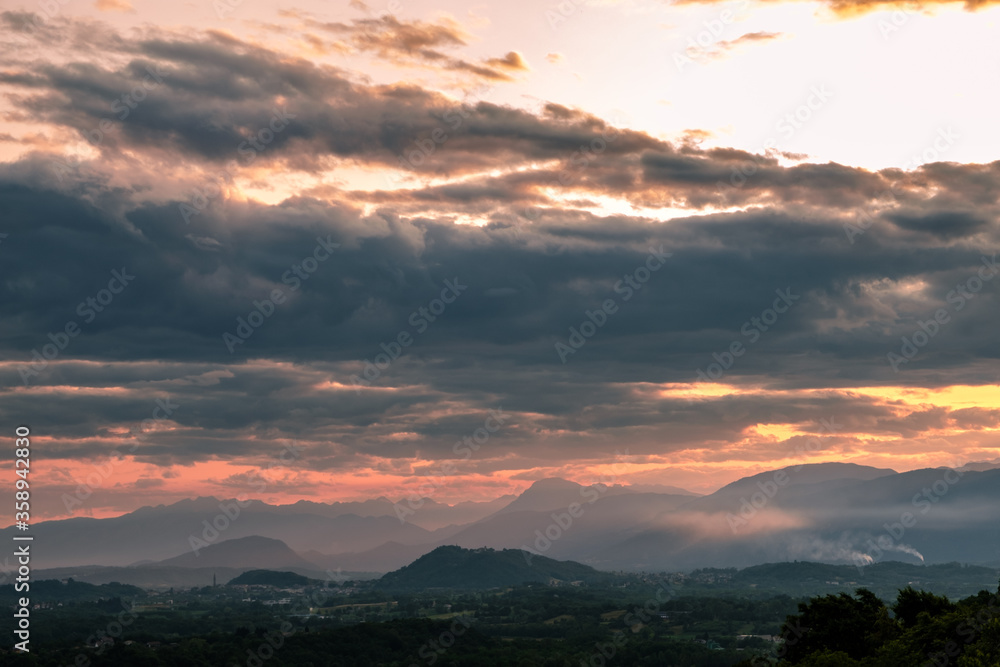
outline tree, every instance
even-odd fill
[[[856,590],[856,598],[844,593],[813,598],[808,603],[799,603],[799,615],[792,615],[787,618],[781,633],[786,638],[783,657],[792,664],[800,664],[809,655],[826,651],[833,654],[841,652],[850,658],[858,660],[874,655],[880,646],[900,635],[899,626],[889,616],[888,610],[879,598],[866,588]],[[834,655],[831,660],[839,659]]]
[[[1000,664],[1000,619],[992,618],[982,628],[978,640],[957,660],[957,667],[993,667]]]
[[[945,597],[938,596],[926,591],[916,591],[910,585],[904,589],[900,590],[896,602],[893,606],[893,612],[906,630],[916,625],[919,614],[924,612],[933,617],[955,610],[956,606]]]
[[[861,664],[856,660],[852,658],[846,653],[842,651],[833,652],[825,650],[819,653],[815,653],[806,658],[801,664],[802,667],[857,667]]]

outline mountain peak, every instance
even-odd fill
[[[533,482],[525,492],[536,490],[575,490],[581,487],[580,484],[560,478],[545,478]]]
[[[300,556],[281,540],[257,535],[253,535],[209,544],[196,551],[193,549],[175,557],[161,561],[156,565],[174,567],[248,567],[272,569],[294,567],[313,569],[314,565]]]

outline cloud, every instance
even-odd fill
[[[102,11],[135,12],[129,0],[95,0],[95,6],[98,10]]]
[[[347,49],[362,53],[369,53],[400,66],[438,68],[460,71],[491,81],[510,81],[514,79],[507,72],[525,71],[529,68],[517,51],[511,51],[502,57],[491,58],[475,63],[447,54],[448,50],[469,45],[471,37],[457,21],[445,16],[435,22],[412,20],[401,20],[390,14],[371,18],[355,19],[350,22],[322,22],[294,12],[285,13],[298,18],[304,28],[335,35]],[[318,37],[310,38],[321,51],[326,51]]]
[[[942,240],[950,240],[967,237],[986,229],[987,223],[973,214],[955,211],[956,212],[941,212],[922,215],[908,215],[901,212],[888,215],[889,220],[902,229],[919,233],[927,234]]]
[[[515,51],[511,51],[501,58],[493,58],[486,61],[486,64],[499,68],[513,70],[517,70],[524,71],[529,69],[527,64],[521,54]]]
[[[706,47],[699,47],[694,51],[688,51],[694,58],[721,59],[726,57],[733,51],[742,46],[753,43],[773,41],[784,38],[786,34],[774,32],[757,31],[744,34],[732,40],[721,40]]]
[[[926,458],[995,448],[995,405],[909,404],[904,389],[995,383],[996,282],[990,283],[898,374],[885,358],[945,304],[956,284],[976,275],[997,239],[999,164],[933,163],[906,172],[804,162],[728,148],[703,148],[692,137],[673,143],[571,107],[546,102],[536,113],[477,99],[463,102],[409,84],[375,85],[354,74],[218,33],[182,34],[152,27],[130,41],[106,27],[78,31],[99,36],[106,49],[97,61],[88,42],[67,46],[73,57],[46,58],[53,35],[40,30],[0,75],[2,92],[53,139],[0,166],[0,206],[5,212],[0,352],[4,417],[16,421],[46,405],[51,456],[71,467],[128,447],[130,428],[148,418],[164,395],[182,406],[137,446],[134,461],[185,476],[194,465],[223,466],[221,480],[267,462],[289,438],[302,442],[313,478],[293,481],[300,488],[318,488],[333,475],[355,474],[375,486],[395,483],[443,459],[499,405],[513,418],[462,471],[467,488],[512,489],[513,476],[574,461],[586,466],[608,459],[608,443],[626,441],[660,475],[679,465],[710,480],[740,473],[740,465],[792,457],[823,416],[841,419],[846,430],[821,439],[826,456]],[[405,45],[385,45],[392,58],[447,48],[462,35],[421,25]],[[24,386],[19,372],[72,321],[81,331]],[[134,272],[134,282],[86,322],[80,307],[107,287],[111,270]],[[351,382],[403,333],[414,342],[366,388]],[[469,287],[419,332],[413,318],[440,296],[446,280]],[[338,177],[344,168],[394,172],[403,182],[361,189]],[[717,383],[697,383],[697,372],[729,354],[735,340],[746,348]],[[271,312],[231,354],[222,338],[261,308]],[[752,326],[775,304],[775,290],[790,290],[801,300],[762,330]],[[281,111],[289,120],[249,162],[240,153]],[[555,348],[596,319],[604,323],[563,364]],[[623,289],[661,246],[671,257],[638,287]],[[298,277],[321,239],[339,245],[305,278]],[[136,90],[146,94],[125,115],[113,105]],[[379,21],[370,48],[379,49],[378,32],[416,28]],[[187,222],[181,212],[201,195],[207,205]],[[517,72],[519,55],[488,66]],[[867,219],[864,235],[852,239],[844,228]],[[604,322],[596,312],[610,298],[616,307]],[[874,395],[865,387],[899,387],[893,396]],[[353,24],[344,24],[343,39],[360,39]],[[302,182],[283,190],[277,181],[290,175]],[[282,303],[258,307],[281,289]]]
[[[784,37],[784,33],[761,31],[757,31],[744,34],[733,40],[724,41],[719,43],[720,48],[724,50],[730,50],[740,45],[750,43],[772,41]]]
[[[828,7],[836,13],[844,16],[848,16],[873,11],[896,9],[912,9],[915,4],[902,0],[824,0]],[[967,11],[974,11],[994,4],[994,0],[924,0],[917,5],[924,8],[962,4]],[[695,3],[702,4],[710,2],[714,2],[718,0],[682,0],[686,3]],[[763,0],[761,4],[766,4],[777,0]]]
[[[293,121],[272,136],[266,150],[250,151],[257,164],[285,162],[285,168],[314,171],[323,167],[325,158],[343,158],[393,166],[436,130],[448,132],[448,147],[424,169],[439,172],[470,171],[494,164],[497,157],[550,159],[564,156],[608,126],[602,120],[582,114],[563,124],[545,123],[528,113],[480,101],[457,102],[438,94],[407,85],[369,86],[352,82],[344,72],[273,52],[214,32],[198,40],[184,40],[156,31],[138,43],[122,41],[120,57],[126,62],[115,69],[77,61],[64,67],[51,66],[12,68],[0,76],[14,104],[35,109],[35,120],[77,132],[108,161],[121,159],[123,149],[138,150],[170,162],[169,154],[181,152],[187,159],[220,164],[244,159],[252,136],[267,129],[277,111],[290,114]],[[636,141],[658,143],[633,132],[617,143],[618,147]],[[143,101],[130,108],[131,92],[137,90]],[[479,67],[462,62],[454,62],[448,67]],[[507,70],[521,60],[508,58]],[[148,69],[155,62],[155,80]]]

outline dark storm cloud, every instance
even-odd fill
[[[891,232],[892,224],[873,225],[855,245],[847,242],[840,219],[787,208],[705,216],[657,224],[629,217],[607,218],[549,209],[513,228],[457,226],[422,217],[405,219],[386,211],[365,218],[354,209],[303,198],[275,206],[219,204],[219,217],[209,211],[185,226],[174,204],[133,207],[122,222],[81,198],[9,183],[0,192],[5,209],[14,213],[4,248],[25,250],[8,261],[15,280],[2,293],[11,317],[3,323],[7,359],[24,358],[70,320],[80,320],[78,305],[104,287],[112,270],[124,269],[136,275],[134,282],[91,322],[79,322],[85,333],[74,340],[69,355],[117,359],[287,357],[340,361],[365,359],[378,351],[377,344],[413,327],[408,318],[440,292],[447,278],[470,286],[413,349],[429,354],[434,346],[473,358],[491,350],[524,364],[557,361],[552,345],[606,298],[618,298],[621,308],[572,361],[582,371],[606,363],[655,363],[658,370],[638,372],[664,380],[687,380],[704,359],[742,336],[741,325],[770,306],[776,289],[789,288],[802,299],[755,346],[736,372],[755,372],[779,363],[777,372],[795,375],[795,355],[821,352],[840,359],[864,377],[904,329],[941,303],[956,279],[975,274],[983,253],[969,246],[940,247],[914,254]],[[289,299],[231,356],[220,338],[274,289],[282,289]],[[621,281],[661,245],[674,256],[625,303]],[[321,237],[342,245],[296,290],[291,290],[291,268],[310,256]],[[991,320],[987,308],[968,309],[952,336]],[[915,278],[928,283],[921,294],[901,294],[894,285]],[[187,239],[191,233],[211,241],[210,250]],[[983,289],[976,305],[994,301],[992,292]],[[956,340],[937,351],[965,350]],[[234,215],[245,221],[237,227],[223,222]]]
[[[143,40],[117,43],[119,59],[129,59],[117,68],[85,62],[12,68],[0,74],[0,84],[6,84],[9,98],[19,107],[31,110],[31,118],[75,129],[101,150],[172,148],[188,154],[188,158],[222,163],[242,156],[238,148],[269,125],[274,113],[289,114],[293,121],[275,134],[259,157],[270,161],[289,152],[307,150],[319,154],[393,164],[419,140],[437,130],[449,132],[448,159],[427,166],[436,171],[463,169],[488,163],[480,155],[486,144],[510,154],[537,147],[529,157],[551,157],[558,151],[567,153],[605,123],[591,116],[561,125],[541,122],[529,114],[482,103],[473,111],[437,94],[406,86],[368,86],[352,82],[344,72],[239,41],[214,31],[198,41],[182,40],[173,35],[152,32]],[[522,62],[514,52],[497,61],[510,68]]]
[[[915,232],[925,233],[943,240],[949,240],[966,237],[984,229],[987,225],[986,221],[974,215],[962,212],[952,212],[948,213],[933,213],[920,216],[907,215],[902,213],[890,215],[889,219],[900,228]]]
[[[820,419],[834,419],[842,430],[913,438],[924,430],[968,422],[987,425],[996,420],[984,411],[956,411],[952,423],[944,409],[919,410],[903,418],[892,405],[875,405],[865,396],[829,392],[804,396],[789,394],[735,394],[714,400],[667,396],[567,374],[511,374],[490,385],[488,393],[474,369],[435,373],[437,390],[417,386],[392,392],[388,398],[359,397],[349,388],[317,389],[317,383],[336,373],[336,367],[316,363],[308,366],[207,364],[195,371],[190,365],[162,363],[144,369],[155,381],[130,380],[136,373],[131,363],[89,368],[87,384],[31,392],[4,390],[4,414],[30,414],[32,404],[44,399],[56,418],[46,420],[45,434],[56,439],[45,456],[86,460],[114,451],[133,453],[140,462],[168,465],[223,459],[264,466],[290,440],[303,450],[302,458],[309,470],[355,469],[371,465],[372,458],[455,458],[454,444],[480,427],[492,409],[506,414],[504,427],[491,440],[492,447],[470,464],[478,472],[519,469],[524,456],[548,466],[565,459],[569,450],[582,459],[607,455],[608,438],[628,439],[632,454],[659,454],[740,440],[746,430],[760,423],[797,423],[807,432],[821,432]],[[133,439],[157,405],[171,407],[170,430],[150,430],[132,449]],[[121,388],[113,393],[89,393],[89,385],[114,384]],[[547,392],[530,393],[522,389],[525,381],[544,382]],[[544,432],[550,445],[539,451],[536,437]],[[792,447],[775,442],[775,454],[786,454]],[[415,438],[394,439],[399,432],[414,434]],[[504,458],[510,452],[519,455],[516,461]],[[459,407],[453,400],[460,395],[465,402]]]

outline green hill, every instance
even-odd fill
[[[610,581],[614,576],[576,562],[555,560],[516,549],[493,550],[489,548],[467,549],[456,546],[442,546],[398,570],[385,574],[379,581],[380,587],[388,589],[425,589],[429,588],[482,589],[520,585],[525,583],[578,582],[593,583]]]

